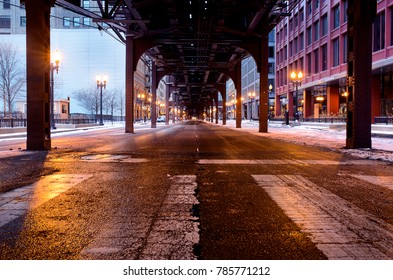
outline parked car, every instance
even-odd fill
[[[160,116],[157,118],[157,122],[165,122],[166,120],[165,116]]]

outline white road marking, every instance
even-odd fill
[[[290,160],[292,159],[286,160],[254,160],[234,159],[230,160],[220,159],[200,159],[196,163],[206,165],[210,164],[212,165],[216,164],[225,165],[232,165],[230,164],[239,165],[370,165],[381,164],[378,162],[363,160],[340,161],[328,160]]]
[[[196,175],[178,175],[170,178],[171,184],[164,202],[160,211],[159,217],[155,222],[149,235],[144,249],[139,259],[158,259],[162,258],[179,259],[196,259],[193,250],[193,245],[199,242],[199,223],[197,218],[191,215],[191,210],[198,202],[195,196],[195,190],[197,186],[196,179]]]
[[[377,176],[359,175],[351,174],[351,176],[368,182],[370,183],[379,185],[391,189],[389,190],[393,190],[393,176]]]
[[[330,259],[393,259],[393,226],[368,213],[338,196],[302,177],[298,175],[252,175],[255,180],[299,227],[310,235],[311,240],[316,243],[318,248]]]
[[[55,175],[50,175],[30,185],[7,192],[0,195],[0,227],[27,213],[28,211],[37,207],[66,191],[85,180],[91,177],[93,175],[79,174],[59,174]]]
[[[195,190],[197,186],[195,175],[183,175],[173,176],[167,175],[171,183],[166,196],[161,207],[158,211],[157,216],[154,220],[151,216],[144,217],[142,215],[133,219],[143,219],[130,226],[131,218],[125,223],[120,223],[113,219],[104,228],[94,239],[81,253],[82,258],[108,258],[112,255],[117,258],[122,255],[123,250],[128,250],[129,254],[128,258],[138,258],[143,260],[154,259],[184,259],[188,260],[196,258],[193,252],[193,245],[199,242],[199,223],[197,218],[192,216],[191,210],[198,201],[195,196]],[[132,244],[135,246],[133,254],[129,248],[123,248],[122,244]],[[125,231],[129,226],[129,230]]]

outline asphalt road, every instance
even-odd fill
[[[327,150],[284,142],[245,132],[203,122],[191,121],[169,126],[161,125],[156,129],[138,129],[135,134],[125,134],[123,128],[104,128],[57,135],[52,140],[53,149],[49,152],[24,152],[24,140],[8,140],[0,143],[0,259],[393,259],[393,166],[384,162],[361,160]]]

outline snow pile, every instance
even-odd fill
[[[269,133],[258,133],[258,121],[242,121],[242,129],[263,137],[267,137],[298,144],[326,148],[349,155],[365,159],[374,160],[378,160],[386,162],[393,162],[393,138],[383,137],[372,137],[372,149],[346,149],[346,130],[336,130],[318,126],[306,125],[288,126],[276,123],[269,123]],[[228,127],[235,128],[235,122],[231,120],[227,122]]]

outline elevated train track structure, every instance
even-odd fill
[[[251,54],[256,62],[257,70],[260,74],[259,89],[259,132],[268,132],[268,35],[278,22],[290,14],[300,1],[268,0],[252,0],[248,1],[230,0],[97,0],[97,6],[94,10],[82,8],[79,0],[39,0],[35,1],[20,1],[25,3],[27,19],[27,92],[28,111],[27,148],[31,150],[43,150],[51,148],[49,118],[49,69],[50,35],[49,18],[51,6],[57,5],[91,18],[102,29],[115,34],[125,45],[126,53],[126,117],[125,132],[134,133],[134,74],[138,60],[145,53],[152,59],[152,127],[155,127],[156,111],[156,90],[160,79],[167,75],[171,76],[171,85],[177,89],[178,98],[190,115],[199,115],[206,106],[212,106],[213,100],[217,107],[218,94],[222,95],[224,105],[226,101],[226,82],[230,77],[235,83],[237,104],[241,105],[241,60]],[[354,15],[353,27],[363,19],[365,31],[370,25],[374,14],[372,9],[365,10],[375,1],[358,2],[349,0],[349,13]],[[367,124],[358,129],[355,113],[349,135],[356,141],[346,141],[351,145],[357,146],[357,142],[368,143],[367,139],[357,140],[357,131],[363,132],[368,129]],[[236,126],[241,128],[241,110],[236,110]],[[363,46],[355,44],[355,48],[348,51],[366,50]],[[365,38],[361,31],[354,36]],[[226,113],[223,105],[224,125]],[[356,71],[352,71],[352,75],[358,75]],[[349,92],[354,96],[355,89]]]

